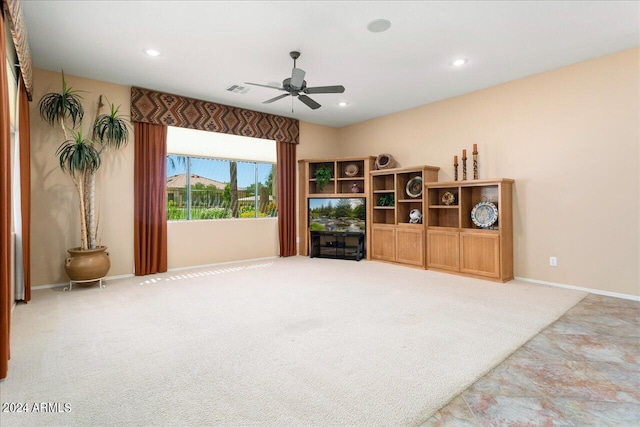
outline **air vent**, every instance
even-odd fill
[[[228,87],[227,90],[234,93],[242,94],[246,94],[250,89],[250,88],[244,86],[236,85],[232,85]]]

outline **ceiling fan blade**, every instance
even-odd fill
[[[260,84],[248,82],[245,82],[245,84],[247,84],[257,86],[270,88],[280,90],[285,90],[285,89],[280,87],[267,85]]]
[[[297,89],[301,89],[304,82],[305,72],[304,70],[297,68],[293,68],[292,71],[292,76],[290,81],[290,85],[294,88]]]
[[[334,86],[311,87],[309,87],[304,89],[304,93],[310,94],[331,93],[342,93],[346,90],[345,89],[342,85],[338,85]]]
[[[263,102],[263,104],[268,104],[283,98],[289,96],[290,94],[288,93],[286,94],[280,95],[278,96]]]
[[[300,95],[299,94],[298,99],[312,109],[317,109],[321,107],[321,105],[312,99],[305,95]]]

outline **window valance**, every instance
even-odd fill
[[[3,0],[3,5],[4,9],[7,14],[13,41],[15,48],[24,85],[27,95],[29,101],[32,101],[33,90],[32,61],[28,42],[26,25],[23,18],[22,5],[20,0]]]
[[[299,140],[299,121],[290,118],[199,100],[184,97],[136,87],[132,87],[131,94],[131,120],[135,122],[141,122],[196,129],[201,130],[268,139],[289,143],[298,144]]]

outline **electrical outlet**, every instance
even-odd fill
[[[549,260],[549,265],[555,267],[557,267],[557,257],[550,257]]]

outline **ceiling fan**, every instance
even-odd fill
[[[296,51],[291,51],[290,55],[294,62],[294,66],[291,77],[283,80],[282,87],[245,82],[247,84],[275,89],[288,92],[263,102],[263,104],[268,104],[289,96],[296,97],[307,106],[315,110],[322,106],[305,94],[341,93],[345,91],[344,87],[340,85],[332,86],[307,87],[304,78],[306,74],[304,70],[296,67],[296,61],[300,56],[300,52]]]

